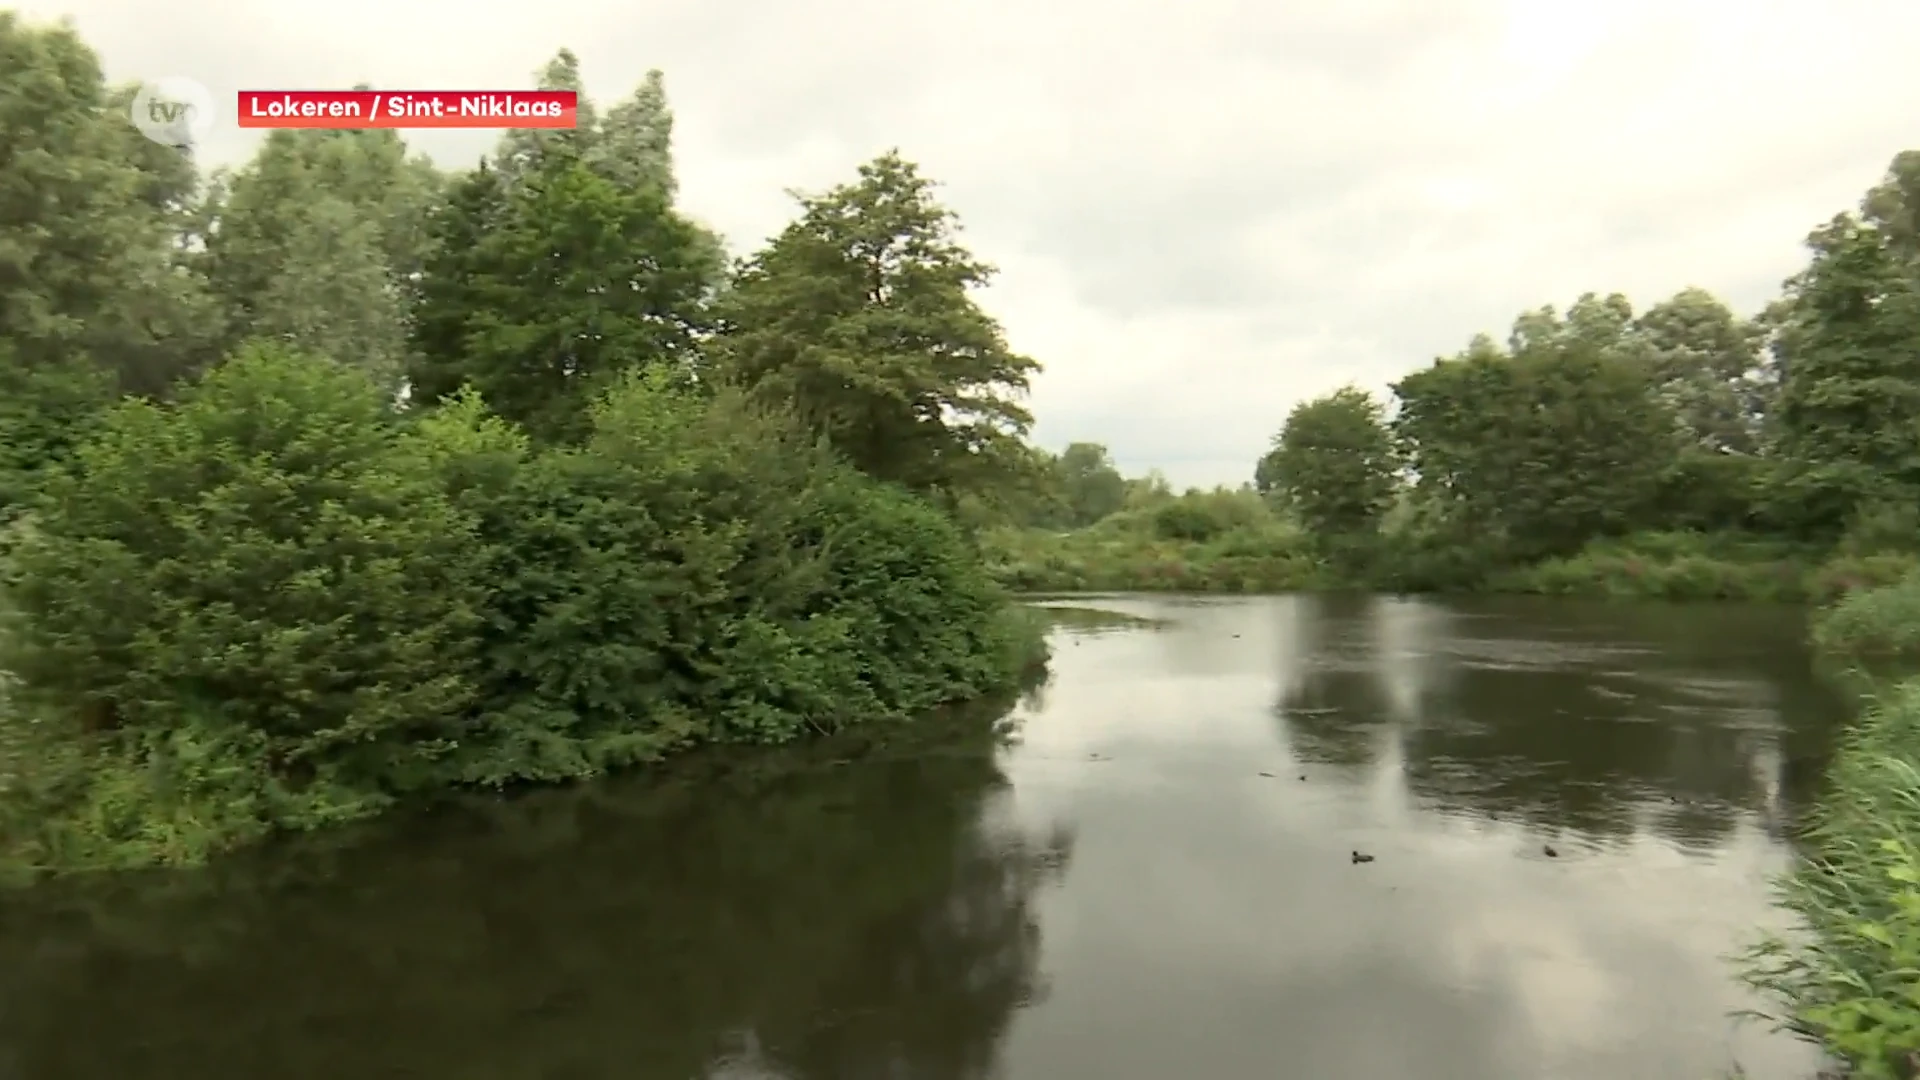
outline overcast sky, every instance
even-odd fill
[[[255,141],[232,126],[234,90],[311,88],[484,89],[520,87],[561,46],[580,55],[589,94],[603,104],[630,91],[650,66],[667,73],[685,205],[747,252],[791,216],[787,187],[818,190],[850,177],[857,164],[894,145],[940,180],[976,251],[1003,271],[984,299],[1019,348],[1045,364],[1032,398],[1042,444],[1104,441],[1129,473],[1160,466],[1178,483],[1241,482],[1293,404],[1351,381],[1374,390],[1488,329],[1501,337],[1518,310],[1592,291],[1625,291],[1640,308],[1693,283],[1752,311],[1798,266],[1807,229],[1854,203],[1900,149],[1920,146],[1920,4],[1907,0],[1005,0],[522,0],[210,0],[159,6],[139,0],[28,0],[29,17],[72,16],[116,81],[182,75],[210,86],[225,111],[208,156],[241,161]],[[494,141],[486,131],[409,134],[444,165],[467,164]]]

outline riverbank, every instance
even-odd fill
[[[1848,732],[1829,770],[1825,793],[1805,837],[1807,856],[1781,886],[1781,900],[1803,922],[1803,934],[1766,937],[1744,960],[1745,978],[1778,1002],[1777,1018],[1848,1064],[1854,1077],[1906,1080],[1920,1071],[1920,899],[1920,572],[1888,585],[1852,593],[1815,618],[1813,637],[1817,647],[1864,703],[1860,717]]]
[[[1832,552],[1755,537],[1681,532],[1649,532],[1592,543],[1576,555],[1517,566],[1472,565],[1472,551],[1447,552],[1386,536],[1362,566],[1344,568],[1320,552],[1311,537],[1277,519],[1230,526],[1193,538],[1164,535],[1146,515],[1117,515],[1092,527],[1071,531],[1003,528],[986,532],[982,541],[990,574],[1004,587],[1019,593],[1125,592],[1270,593],[1349,590],[1452,594],[1499,593],[1622,599],[1717,600],[1826,604],[1849,593],[1896,581],[1920,563],[1909,554]]]
[[[1002,693],[1045,658],[1043,630],[988,579],[957,524],[929,502],[853,471],[791,421],[723,394],[695,394],[652,374],[624,378],[592,408],[592,434],[578,445],[540,446],[469,396],[427,413],[394,414],[376,383],[357,371],[257,349],[230,360],[167,406],[132,400],[112,408],[69,468],[50,475],[30,523],[7,544],[0,668],[18,676],[0,713],[0,861],[17,876],[194,864],[280,833],[325,829],[448,789],[562,783],[650,764],[695,746],[773,746]]]

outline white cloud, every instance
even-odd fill
[[[1341,4],[1248,5],[1231,1],[912,4],[862,0],[528,4],[336,0],[318,8],[211,0],[161,15],[130,0],[34,0],[29,16],[73,15],[116,79],[181,74],[209,84],[227,103],[238,88],[378,86],[430,89],[517,86],[562,45],[580,54],[591,93],[602,101],[626,93],[648,67],[663,67],[678,114],[682,186],[688,206],[748,249],[789,216],[786,187],[821,188],[848,177],[858,162],[894,144],[942,180],[980,255],[1006,269],[988,300],[1020,347],[1048,365],[1034,396],[1042,442],[1101,439],[1133,470],[1162,464],[1177,482],[1240,481],[1292,403],[1350,380],[1372,389],[1543,302],[1566,303],[1583,290],[1625,291],[1642,306],[1691,283],[1752,309],[1798,266],[1806,229],[1854,202],[1912,136],[1920,79],[1909,45],[1920,38],[1920,7],[1895,0],[1635,0],[1579,5],[1550,0],[1348,0]],[[491,143],[488,134],[440,132],[414,140],[448,164],[464,163]],[[254,140],[231,128],[211,148],[228,161],[245,155]]]

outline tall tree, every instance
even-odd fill
[[[1702,289],[1688,288],[1647,310],[1634,325],[1662,397],[1674,412],[1689,444],[1712,451],[1752,454],[1758,451],[1759,424],[1765,408],[1766,387],[1759,377],[1758,330],[1738,318],[1720,300]]]
[[[236,174],[219,177],[205,259],[210,277],[226,307],[234,340],[256,336],[278,339],[300,352],[361,368],[389,381],[401,365],[412,298],[429,251],[428,211],[438,198],[443,179],[426,159],[411,155],[393,130],[272,132],[252,161]]]
[[[654,365],[690,366],[694,346],[708,323],[707,303],[717,271],[703,230],[676,213],[658,186],[621,189],[577,160],[562,155],[545,159],[542,171],[505,191],[485,166],[463,179],[436,222],[441,240],[423,278],[409,378],[415,399],[430,401],[470,382],[493,409],[544,438],[566,440],[581,434],[588,399],[614,372]]]
[[[1777,403],[1778,452],[1787,464],[1782,500],[1797,505],[1802,526],[1816,533],[1831,533],[1870,501],[1912,499],[1920,495],[1920,348],[1920,285],[1900,251],[1898,237],[1849,213],[1838,217],[1811,235],[1812,264],[1789,284],[1777,331],[1786,358]]]
[[[625,187],[658,186],[671,195],[678,194],[672,147],[674,118],[666,97],[662,71],[650,70],[632,95],[609,110],[594,144],[585,157],[600,174]]]
[[[958,242],[956,215],[935,200],[933,183],[893,151],[861,167],[857,182],[802,200],[803,214],[742,269],[722,308],[726,332],[720,344],[725,372],[759,394],[790,405],[820,429],[843,454],[871,475],[923,491],[954,496],[1004,476],[1032,419],[1018,402],[1039,364],[1010,350],[1000,325],[981,309],[969,291],[986,283],[993,271]]]
[[[1398,463],[1382,405],[1369,394],[1350,385],[1319,399],[1296,405],[1260,466],[1270,494],[1278,494],[1312,533],[1324,537],[1357,537],[1373,533],[1392,503],[1396,491]]]
[[[1869,191],[1862,204],[1863,217],[1885,236],[1896,253],[1910,264],[1920,261],[1920,150],[1906,150],[1897,155],[1890,164],[1884,179]]]
[[[1126,480],[1115,466],[1106,447],[1098,443],[1077,442],[1069,445],[1054,462],[1059,491],[1071,526],[1080,527],[1095,523],[1120,510],[1125,504],[1127,493]]]
[[[182,238],[196,178],[189,159],[143,139],[127,121],[128,92],[108,90],[96,56],[68,26],[35,27],[10,12],[0,11],[0,336],[10,344],[10,363],[30,367],[92,362],[111,372],[123,390],[156,394],[215,356],[219,326],[205,286],[186,269]]]
[[[251,334],[287,343],[299,351],[361,369],[391,391],[398,389],[408,341],[407,315],[400,286],[380,250],[378,223],[343,199],[321,197],[305,210],[289,235],[288,255],[257,300]]]
[[[1566,553],[1599,536],[1625,531],[1641,523],[1675,457],[1675,421],[1654,392],[1643,365],[1578,339],[1522,339],[1522,351],[1506,356],[1481,339],[1466,353],[1404,378],[1393,388],[1402,405],[1393,425],[1426,497],[1454,517],[1496,535],[1511,556],[1527,558]]]
[[[584,158],[591,169],[624,190],[651,186],[660,190],[671,204],[677,199],[678,183],[673,153],[674,116],[668,102],[662,72],[652,69],[632,95],[609,110]],[[700,232],[717,272],[714,285],[721,284],[719,272],[726,269],[725,246],[718,235],[702,226]]]
[[[578,95],[577,123],[574,129],[511,129],[502,136],[493,158],[495,169],[504,183],[511,188],[547,170],[548,159],[555,154],[577,160],[592,153],[600,135],[598,116],[585,92],[577,56],[571,50],[561,49],[536,75],[536,88],[544,90],[572,90]]]

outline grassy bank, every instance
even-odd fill
[[[1801,934],[1766,939],[1746,959],[1745,976],[1777,1004],[1777,1019],[1819,1042],[1863,1080],[1901,1080],[1920,1074],[1920,676],[1920,572],[1912,572],[1892,584],[1851,592],[1815,619],[1814,640],[1826,657],[1852,674],[1866,706],[1838,752],[1806,840],[1808,856],[1782,885],[1782,900],[1804,923]]]
[[[565,782],[647,764],[696,746],[771,746],[858,726],[905,721],[942,705],[1003,693],[1043,657],[1042,628],[990,581],[958,525],[929,502],[855,472],[792,421],[733,397],[677,389],[664,374],[626,377],[596,403],[584,443],[541,446],[469,397],[425,414],[394,414],[378,384],[352,370],[257,350],[228,362],[169,406],[134,400],[114,407],[68,466],[54,472],[6,550],[0,669],[13,673],[0,714],[0,862],[21,874],[194,864],[237,846],[368,817],[396,803],[454,789]]]
[[[1510,566],[1463,543],[1450,548],[1419,536],[1388,534],[1361,560],[1342,560],[1278,515],[1262,511],[1184,535],[1149,509],[1119,513],[1087,528],[1071,531],[1001,528],[983,535],[989,570],[1005,588],[1019,592],[1150,591],[1265,593],[1355,588],[1402,592],[1487,592],[1621,599],[1829,602],[1844,594],[1889,583],[1917,565],[1913,556],[1897,554],[1829,555],[1818,548],[1735,534],[1648,532],[1594,542],[1575,555]]]

